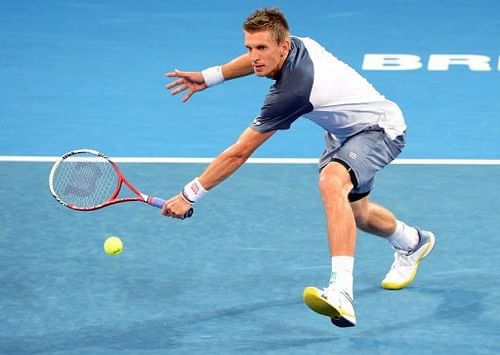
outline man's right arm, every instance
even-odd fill
[[[185,186],[180,193],[169,199],[162,208],[162,213],[166,216],[177,218],[183,218],[194,203],[203,196],[206,192],[222,182],[230,176],[242,165],[243,165],[253,152],[275,133],[272,131],[263,133],[248,127],[241,135],[237,142],[218,155],[216,159],[210,163],[203,173]]]

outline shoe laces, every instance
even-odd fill
[[[413,263],[408,259],[409,254],[408,251],[400,250],[396,250],[394,254],[394,261],[392,265],[391,264],[391,269],[397,269],[401,267],[404,267],[409,266]]]
[[[323,296],[327,299],[328,299],[328,295],[338,294],[336,296],[340,303],[343,303],[342,296],[346,298],[348,302],[353,303],[353,300],[349,293],[344,290],[340,289],[333,283],[328,286],[329,287],[323,288]]]

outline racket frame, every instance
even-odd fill
[[[165,201],[161,199],[148,195],[142,193],[127,180],[115,162],[114,162],[107,156],[93,149],[76,149],[66,153],[55,162],[51,170],[49,177],[49,188],[52,195],[60,204],[71,209],[79,211],[91,211],[96,210],[115,204],[125,202],[138,201],[146,203],[161,209]],[[111,164],[117,176],[117,185],[112,195],[107,200],[100,204],[94,206],[88,207],[77,206],[66,202],[59,197],[54,188],[54,176],[60,164],[66,159],[77,154],[88,153],[102,158]],[[118,198],[120,191],[124,183],[137,196],[133,197],[124,197]]]

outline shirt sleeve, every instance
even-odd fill
[[[271,90],[268,94],[261,110],[260,115],[255,118],[250,127],[258,131],[263,133],[275,130],[287,130],[295,120],[304,114],[312,111],[313,107],[307,98],[290,92],[286,92],[275,90]]]

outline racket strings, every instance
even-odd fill
[[[56,193],[61,200],[67,204],[85,208],[89,208],[100,205],[110,199],[117,189],[118,181],[118,177],[111,163],[104,158],[87,153],[83,153],[70,156],[62,161],[59,165],[54,175],[53,184]]]

